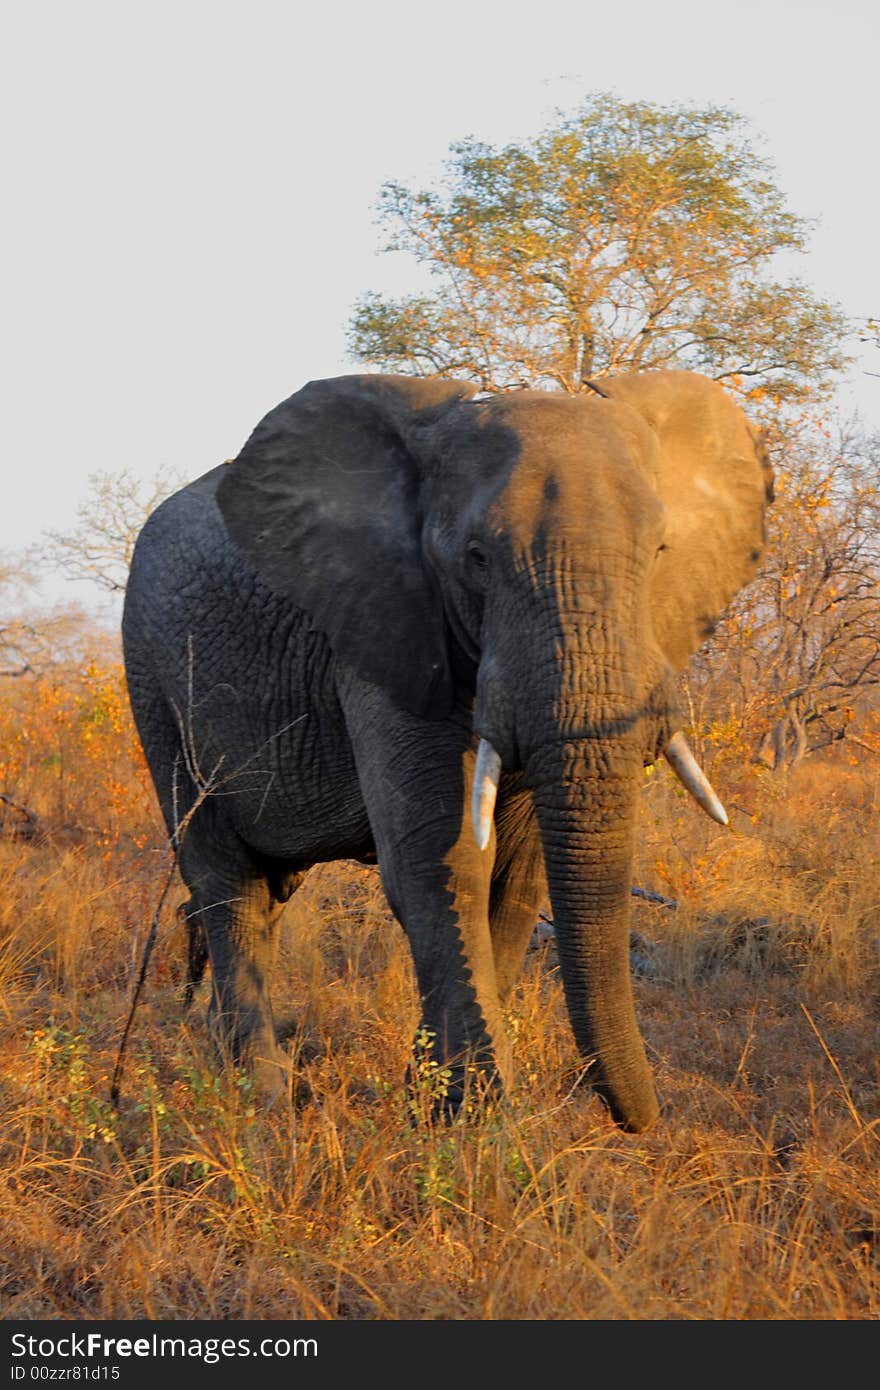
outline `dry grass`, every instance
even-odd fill
[[[108,1103],[108,1078],[164,862],[155,826],[139,821],[111,850],[68,832],[29,843],[0,839],[0,1309],[6,1318],[92,1318],[863,1319],[880,1317],[877,1021],[880,965],[875,776],[869,766],[806,768],[790,785],[750,774],[733,788],[734,834],[706,829],[660,773],[646,781],[638,881],[680,900],[677,912],[636,903],[634,917],[654,972],[636,984],[639,1013],[665,1106],[661,1123],[645,1137],[619,1134],[579,1079],[551,947],[532,951],[511,1011],[519,1089],[502,1103],[434,1128],[425,1118],[435,1081],[426,1075],[421,1105],[401,1084],[418,1015],[408,951],[372,873],[347,864],[316,869],[288,907],[275,995],[297,1065],[290,1104],[260,1114],[246,1078],[215,1075],[205,1046],[204,987],[188,1023],[180,1012],[183,940],[170,903],[133,1037],[118,1115]]]

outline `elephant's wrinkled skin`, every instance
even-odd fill
[[[426,1026],[460,1086],[465,1059],[504,1079],[508,1068],[501,1007],[515,982],[538,910],[549,887],[569,1014],[577,1044],[616,1119],[631,1130],[650,1125],[658,1106],[633,1007],[627,952],[634,812],[644,762],[653,760],[679,726],[672,679],[760,558],[770,473],[755,434],[722,387],[692,373],[655,372],[605,381],[608,398],[522,391],[473,401],[474,387],[452,381],[364,375],[311,383],[264,417],[238,456],[169,498],[149,519],[136,546],[122,625],[131,704],[170,832],[209,785],[182,838],[181,871],[191,894],[188,912],[204,933],[213,973],[212,1025],[223,1052],[252,1066],[269,1088],[284,1077],[268,996],[280,907],[313,863],[343,858],[378,859],[383,885],[412,947]],[[478,736],[497,749],[503,767],[489,846],[480,852],[469,811]]]

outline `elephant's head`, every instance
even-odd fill
[[[533,794],[543,845],[568,1009],[582,1055],[596,1059],[595,1081],[621,1123],[640,1129],[654,1117],[657,1103],[633,1008],[629,975],[628,928],[634,818],[643,765],[667,748],[711,813],[724,814],[679,738],[673,675],[710,632],[725,604],[754,572],[763,545],[763,510],[772,490],[769,466],[744,415],[719,385],[689,372],[652,372],[610,380],[606,397],[522,391],[482,399],[462,382],[359,375],[309,385],[265,418],[223,480],[218,496],[229,531],[274,586],[288,593],[326,634],[340,661],[387,690],[398,705],[428,720],[449,715],[457,686],[473,695],[473,729],[480,739],[476,834],[485,835],[498,768],[519,769]]]

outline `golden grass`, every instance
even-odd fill
[[[519,1086],[505,1101],[435,1126],[402,1084],[418,1013],[408,951],[371,871],[344,864],[315,869],[287,909],[274,999],[297,1064],[290,1103],[262,1114],[245,1078],[214,1073],[204,1035],[205,984],[188,1021],[180,1013],[183,937],[170,902],[132,1038],[118,1115],[108,1104],[109,1078],[143,939],[161,885],[163,857],[155,825],[152,849],[119,843],[113,853],[60,836],[33,843],[0,840],[0,1307],[5,1318],[867,1319],[880,1316],[877,1020],[880,991],[880,880],[877,869],[877,781],[869,767],[810,766],[788,783],[750,772],[732,790],[734,833],[705,828],[662,773],[646,780],[637,881],[679,899],[677,912],[636,902],[633,915],[653,972],[635,983],[639,1013],[664,1105],[662,1120],[647,1136],[621,1135],[582,1086],[550,946],[533,951],[510,1012]]]

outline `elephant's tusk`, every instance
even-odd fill
[[[478,846],[481,851],[485,849],[489,841],[493,820],[494,809],[501,770],[501,758],[488,740],[481,738],[479,744],[474,779],[472,801],[472,822]]]
[[[706,813],[719,824],[725,827],[729,825],[729,819],[725,810],[705,774],[697,762],[682,732],[676,732],[663,749],[666,758],[676,775]]]

